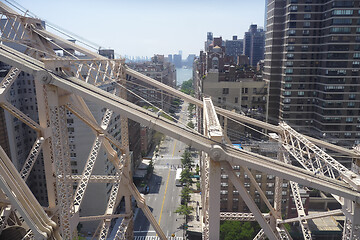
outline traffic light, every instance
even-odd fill
[[[171,236],[171,237],[175,237],[175,236],[174,232]]]

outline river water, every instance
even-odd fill
[[[192,68],[176,68],[176,75],[177,81],[177,85],[181,85],[184,81],[186,81],[193,78],[192,74],[193,76]]]

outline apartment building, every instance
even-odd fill
[[[263,77],[270,82],[269,115],[274,122],[285,121],[298,131],[337,144],[350,147],[360,143],[360,96],[359,92],[360,82],[359,74],[360,58],[360,22],[359,1],[315,0],[267,0],[267,26],[265,59]]]

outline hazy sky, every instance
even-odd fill
[[[213,32],[214,36],[221,36],[225,39],[231,39],[234,34],[242,38],[252,22],[262,27],[264,23],[264,16],[265,0],[228,0],[224,1],[202,0],[107,0],[100,1],[90,0],[46,0],[15,0],[21,5],[40,18],[76,34],[105,48],[113,48],[119,55],[138,56],[151,56],[155,54],[173,54],[182,49],[184,58],[191,53],[198,54],[204,47],[207,32]]]

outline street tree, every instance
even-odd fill
[[[188,167],[187,167],[183,169],[180,175],[180,182],[184,184],[183,185],[187,186],[191,184],[192,182],[193,184],[193,182],[192,178],[191,178],[193,174],[191,172]]]
[[[190,187],[186,185],[186,186],[183,187],[181,193],[181,195],[182,203],[183,201],[186,206],[187,204],[190,200],[191,195],[190,197],[191,190]]]
[[[190,216],[193,210],[194,210],[193,207],[185,205],[181,205],[176,209],[175,213],[179,213],[179,214],[184,216],[186,220],[189,216]]]
[[[189,128],[194,129],[195,126],[193,122],[191,121],[189,121],[187,125]]]
[[[253,239],[254,236],[257,232],[259,228],[258,225],[255,225],[249,222],[229,221],[225,221],[221,223],[220,228],[220,240],[242,240]]]
[[[183,166],[183,168],[187,168],[185,167],[191,168],[193,162],[192,158],[191,153],[187,148],[182,155],[181,160],[181,162]]]

